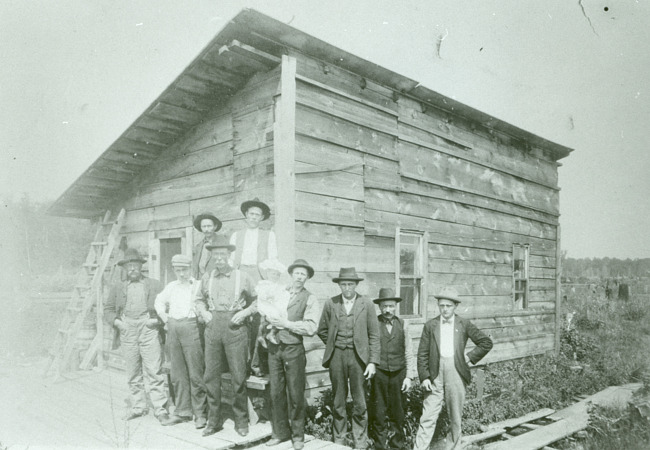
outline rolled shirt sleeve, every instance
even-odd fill
[[[312,294],[308,297],[307,304],[303,317],[303,320],[290,322],[289,323],[287,328],[294,333],[305,336],[313,336],[316,332],[319,320],[320,310],[316,296]]]

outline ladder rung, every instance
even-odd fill
[[[84,263],[83,265],[84,267],[95,268],[99,266],[99,264],[95,263]]]
[[[108,243],[104,241],[97,241],[90,244],[93,246],[106,246]]]
[[[70,328],[64,329],[66,328],[59,328],[58,331],[59,333],[66,334],[70,334],[72,330]]]

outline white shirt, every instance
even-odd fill
[[[346,312],[347,315],[349,315],[354,305],[355,300],[357,299],[357,295],[356,295],[351,299],[349,300],[342,296],[343,300],[343,302]]]
[[[245,232],[243,248],[241,250],[241,265],[258,265],[258,260],[257,253],[259,234],[259,228],[250,229],[250,227],[232,234],[230,238],[230,244],[237,246],[237,233]],[[277,259],[277,247],[275,234],[271,229],[269,231],[267,254],[268,254],[267,259]],[[233,265],[234,259],[234,252],[231,257],[231,265]]]
[[[451,319],[449,319],[450,323],[445,323],[445,319],[441,316],[440,338],[440,357],[454,357],[454,328],[455,324],[453,315]]]
[[[161,293],[156,298],[154,306],[161,319],[166,323],[169,317],[176,319],[192,318],[196,316],[194,310],[194,298],[200,284],[194,278],[190,278],[189,283],[182,283],[178,280],[168,283]]]

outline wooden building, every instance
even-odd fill
[[[433,294],[443,286],[453,285],[464,298],[458,313],[471,318],[496,341],[487,361],[507,360],[558,349],[559,273],[560,249],[558,161],[572,151],[439,94],[410,79],[348,53],[253,10],[245,10],[236,16],[168,87],[53,205],[51,214],[79,217],[98,217],[109,211],[127,210],[121,240],[149,255],[149,275],[167,282],[172,279],[169,262],[173,253],[189,253],[198,234],[192,227],[192,217],[204,211],[214,212],[224,223],[222,234],[244,227],[239,203],[257,196],[271,205],[273,217],[263,224],[275,228],[281,260],[287,265],[296,257],[306,258],[318,272],[307,286],[322,299],[340,292],[331,281],[341,266],[355,266],[364,278],[360,290],[374,297],[381,286],[395,286],[405,299],[399,311],[410,323],[417,340],[424,322],[438,313]],[[314,338],[308,342],[309,388],[329,385],[328,373],[319,365],[322,346]]]

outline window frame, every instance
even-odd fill
[[[529,308],[530,300],[530,244],[513,243],[512,248],[512,296],[514,309],[521,310]],[[518,276],[516,275],[522,271],[517,269],[517,261],[521,261],[523,261],[523,268],[524,276]],[[517,289],[517,282],[522,282],[523,281],[524,285],[523,289]],[[523,252],[523,259],[518,259],[519,252]],[[521,301],[518,298],[518,294],[522,294]]]
[[[402,279],[419,280],[419,298],[413,304],[414,314],[402,314],[401,303],[398,304],[398,315],[403,318],[409,319],[418,318],[425,318],[427,313],[427,297],[428,261],[428,233],[417,230],[404,229],[400,227],[396,227],[395,234],[395,277],[396,295],[401,296]],[[420,272],[413,277],[403,277],[400,270],[401,266],[400,262],[401,251],[402,235],[416,236],[419,240],[420,257],[419,266]]]

